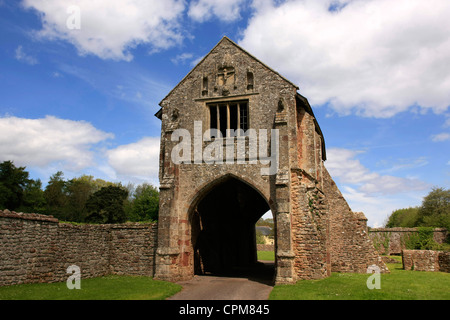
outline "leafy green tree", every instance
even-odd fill
[[[88,199],[86,203],[87,214],[86,221],[88,222],[108,224],[113,223],[121,223],[126,221],[126,215],[124,209],[124,203],[126,200],[128,195],[128,191],[122,187],[114,186],[107,186],[92,194]]]
[[[24,191],[22,203],[18,211],[31,213],[35,213],[46,214],[46,201],[44,196],[44,192],[42,189],[42,183],[40,179],[35,180],[31,178],[26,185]]]
[[[5,161],[0,164],[0,205],[1,209],[15,210],[21,206],[23,198],[24,192],[26,186],[29,181],[29,173],[25,171],[25,167],[16,167],[12,161]]]
[[[450,229],[450,190],[442,188],[434,187],[426,197],[425,196],[420,207],[409,208],[396,210],[389,216],[386,223],[386,227],[440,227]]]
[[[127,206],[127,215],[131,221],[155,221],[158,219],[159,205],[159,192],[157,188],[149,184],[145,184],[140,185],[135,188],[132,196]]]
[[[58,172],[51,176],[47,185],[44,191],[44,198],[46,202],[47,209],[46,210],[47,214],[52,215],[61,220],[67,220],[68,212],[67,214],[66,206],[68,202],[68,198],[66,192],[66,182],[64,179],[64,175],[62,171],[58,171]]]
[[[418,215],[418,223],[420,226],[431,227],[441,227],[446,228],[450,231],[450,189],[439,188],[435,187],[424,199],[420,208]]]
[[[409,208],[399,209],[392,212],[392,213],[389,217],[385,225],[389,228],[396,227],[407,227],[411,228],[416,226],[418,217],[419,207],[411,207]]]
[[[75,178],[66,182],[65,187],[65,192],[67,196],[67,202],[65,210],[67,213],[67,219],[70,221],[83,222],[87,216],[86,203],[89,197],[94,193],[94,189],[90,182],[81,178]]]
[[[265,238],[261,231],[257,230],[255,232],[256,240],[256,244],[265,244]]]

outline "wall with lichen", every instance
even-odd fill
[[[98,277],[112,274],[153,276],[157,224],[83,225],[76,225],[59,223],[58,219],[45,215],[18,213],[6,210],[0,212],[0,286],[26,283],[49,282],[57,282],[64,281],[70,276],[65,272],[70,265],[77,265],[80,269],[82,278]]]

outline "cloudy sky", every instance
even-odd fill
[[[60,170],[69,178],[86,174],[112,181],[157,183],[160,123],[154,116],[160,101],[225,35],[300,87],[299,92],[310,101],[325,137],[328,159],[325,164],[354,211],[364,211],[370,226],[380,226],[394,209],[418,205],[433,186],[450,187],[450,23],[450,0],[225,0],[26,0],[16,1],[0,0],[0,161],[13,160],[16,165],[25,166],[33,178],[40,178],[45,185],[50,175]]]

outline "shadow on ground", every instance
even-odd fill
[[[167,300],[267,300],[273,287],[274,281],[274,262],[260,261],[253,266],[237,268],[216,274],[195,275],[192,280],[179,282],[177,283],[183,286],[182,291],[171,297]]]

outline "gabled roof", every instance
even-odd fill
[[[160,101],[159,105],[161,105],[164,100],[171,95],[174,90],[179,87],[200,64],[218,47],[224,42],[226,41],[233,45],[241,51],[247,55],[278,76],[290,84],[298,90],[300,90],[298,86],[283,76],[276,71],[269,67],[254,56],[245,50],[230,39],[228,37],[224,36],[210,51],[207,55],[206,54],[189,73]],[[298,93],[297,92],[296,99],[301,102],[305,109],[309,114],[313,116],[314,121],[316,129],[319,134],[322,138],[322,156],[323,160],[326,160],[326,153],[324,137],[319,125],[315,117],[311,107],[307,99]],[[162,108],[154,115],[161,120],[162,112]]]
[[[258,62],[266,68],[279,76],[298,90],[298,86],[293,83],[271,68],[249,53],[241,47],[231,40],[228,37],[224,36],[213,49],[211,49],[209,53],[190,71],[160,102],[159,105],[161,105],[164,100],[179,86],[188,78],[191,73],[193,73],[196,68],[213,52],[215,48],[219,47],[223,42],[227,41],[246,54]],[[161,112],[159,111],[154,115],[158,117],[158,114]]]

